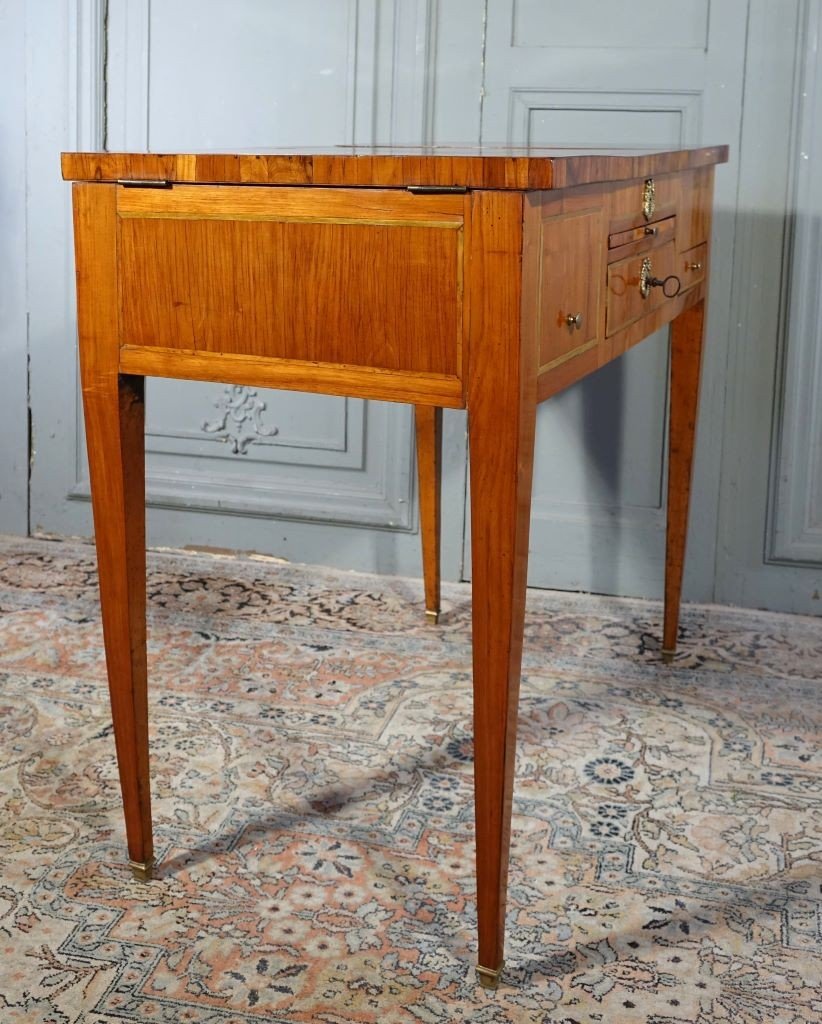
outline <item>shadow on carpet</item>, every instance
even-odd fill
[[[542,1022],[798,1024],[822,1018],[822,683],[822,624],[819,620],[687,605],[679,655],[671,667],[659,661],[660,606],[647,602],[529,591],[511,856],[506,975],[496,993],[476,986],[470,670],[470,589],[446,586],[442,626],[427,626],[416,582],[212,556],[166,553],[150,556],[149,603],[151,734],[157,879],[141,885],[128,874],[105,676],[93,549],[86,544],[0,539],[0,1023],[5,1024],[165,1024]]]

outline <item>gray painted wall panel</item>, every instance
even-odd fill
[[[822,567],[822,71],[813,59],[821,43],[820,4],[810,7],[804,35],[804,64],[799,81],[799,99],[795,133],[793,183],[790,205],[792,214],[792,234],[789,247],[791,273],[787,289],[782,379],[779,391],[779,433],[771,475],[773,517],[769,555],[772,561],[815,563]]]
[[[28,286],[30,305],[29,341],[31,370],[30,395],[34,445],[31,458],[30,517],[32,533],[91,534],[90,508],[67,500],[83,456],[77,382],[76,333],[70,191],[59,175],[59,152],[64,149],[94,149],[103,141],[103,0],[62,0],[58,4],[37,0],[27,6],[27,94]]]
[[[301,5],[299,18],[290,4],[263,5],[249,0],[228,7],[219,3],[113,3],[109,30],[122,39],[120,59],[109,62],[108,86],[124,110],[138,110],[136,94],[145,111],[128,123],[109,123],[109,147],[204,151],[350,144],[376,117],[376,82],[364,77],[361,55],[371,76],[376,68],[370,49],[377,37],[377,5],[359,0],[315,0]],[[230,548],[237,531],[237,516],[251,515],[334,525],[345,524],[409,532],[414,530],[411,421],[408,408],[372,402],[367,414],[362,402],[261,389],[252,396],[246,387],[228,396],[221,385],[149,381],[147,387],[147,494],[150,505],[213,512],[217,518],[209,530]],[[142,62],[129,62],[128,51],[145,56]],[[224,419],[227,430],[213,431]],[[143,9],[136,23],[134,8]],[[302,557],[313,557],[314,545]]]
[[[809,254],[819,247],[811,231],[788,232],[795,153],[803,150],[794,63],[807,54],[822,0],[728,0],[724,3],[660,3],[638,36],[602,19],[595,25],[554,5],[466,0],[363,0],[220,4],[110,0],[108,7],[108,145],[178,149],[184,142],[226,148],[280,143],[512,140],[669,144],[729,141],[733,162],[719,172],[712,296],[686,589],[689,596],[808,611],[819,607],[820,408],[819,341],[800,326],[818,318],[809,286],[795,276],[791,292],[777,271],[784,243]],[[149,393],[150,542],[256,550],[292,559],[406,574],[420,573],[409,412],[407,408],[259,391],[238,421],[210,431],[225,411],[222,387],[152,381]],[[75,362],[69,190],[58,178],[57,154],[61,148],[97,148],[103,143],[103,0],[27,3],[26,92],[31,395],[35,442],[31,487],[33,531],[89,535],[91,530]],[[540,410],[533,534],[532,583],[619,593],[657,594],[662,580],[666,343],[661,335]],[[26,470],[24,350],[20,345],[21,282],[15,278],[1,314],[5,377],[0,408],[6,444],[0,463],[0,528],[21,528]],[[464,571],[466,452],[464,414],[445,414],[444,573],[454,579]],[[200,20],[182,66],[173,59],[187,13]],[[11,260],[26,263],[18,204],[12,204]],[[13,93],[22,90],[18,43],[2,66]],[[19,32],[21,3],[0,6],[13,31],[0,36],[0,48]],[[662,17],[680,27],[672,48],[660,46]],[[226,59],[230,76],[209,75],[218,54]],[[18,194],[21,162],[18,152],[9,172]],[[13,491],[18,505],[10,520],[3,503]],[[289,59],[276,59],[287,36]]]
[[[512,42],[515,47],[541,47],[631,49],[683,49],[702,50],[707,49],[710,0],[677,0],[674,10],[669,3],[661,2],[630,8],[622,4],[592,0],[575,0],[574,4],[548,3],[543,0],[514,0]]]
[[[604,4],[596,4],[600,24],[588,28],[593,18],[580,18],[564,46],[562,30],[546,48],[547,25],[564,23],[557,4],[527,6],[534,33],[520,34],[512,46],[511,28],[520,0],[488,4],[483,141],[522,144],[532,141],[574,146],[623,145],[673,146],[735,141],[744,75],[746,0],[711,5],[710,31],[706,44],[697,45],[699,31],[683,48],[673,49],[665,42],[679,31],[682,6],[674,0],[655,5],[656,28],[648,35],[617,34]],[[663,332],[539,411],[529,580],[533,585],[658,597],[662,593],[665,519],[660,492],[666,469],[662,427],[667,399],[667,332]],[[733,148],[731,163],[718,171],[709,332],[701,410],[702,437],[717,437],[723,409],[728,312],[734,232],[733,210],[739,161]],[[708,600],[713,596],[715,542],[721,447],[702,443],[697,452],[685,597]],[[607,50],[598,47],[600,30],[611,33],[614,43]],[[657,30],[665,20],[668,34]]]
[[[798,0],[776,6],[766,0],[750,0],[749,51],[760,59],[749,61],[741,139],[741,166],[736,257],[733,267],[732,325],[727,376],[728,383],[716,573],[716,599],[722,602],[815,614],[822,612],[822,571],[819,565],[785,565],[769,559],[768,495],[773,483],[774,457],[782,419],[781,409],[775,401],[781,378],[781,342],[784,338],[787,256],[791,243],[791,179],[797,153],[797,135],[802,68],[807,58],[808,27],[819,22],[820,0]],[[812,57],[818,72],[819,56]]]
[[[286,3],[262,4],[257,0],[232,0],[232,4],[177,0],[173,3],[151,3],[149,16],[148,147],[156,151],[255,150],[275,146],[326,146],[350,141],[354,105],[358,18],[365,14],[357,0],[301,0],[298,6]]]
[[[26,152],[25,53],[25,8],[23,0],[10,0],[0,4],[0,187],[0,351],[0,532],[25,534],[28,527],[28,450],[26,236],[25,185]]]

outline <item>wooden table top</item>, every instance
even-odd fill
[[[718,146],[662,152],[652,150],[556,149],[501,147],[339,147],[321,151],[272,150],[246,154],[72,153],[63,153],[61,160],[63,179],[88,181],[153,180],[186,183],[391,187],[424,186],[510,190],[555,189],[591,183],[644,178],[727,162],[728,146]]]

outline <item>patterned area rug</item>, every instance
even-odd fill
[[[143,886],[127,870],[104,670],[93,552],[87,545],[0,539],[0,1023],[5,1024],[170,1024],[543,1022],[795,1024],[822,1020],[822,682],[822,623],[817,620],[704,607],[685,608],[680,655],[670,668],[659,659],[660,607],[655,603],[533,592],[529,598],[514,815],[506,976],[498,992],[475,985],[469,589],[448,586],[442,626],[425,625],[417,583],[246,560],[164,552],[149,559],[153,781],[159,878]]]

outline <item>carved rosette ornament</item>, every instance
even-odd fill
[[[263,438],[277,435],[279,431],[277,426],[267,427],[262,423],[262,414],[267,410],[267,403],[258,397],[257,391],[242,385],[227,385],[224,390],[223,396],[213,403],[221,414],[220,418],[213,421],[203,421],[201,427],[204,432],[216,435],[218,439],[230,445],[233,454],[245,455],[250,444]]]

